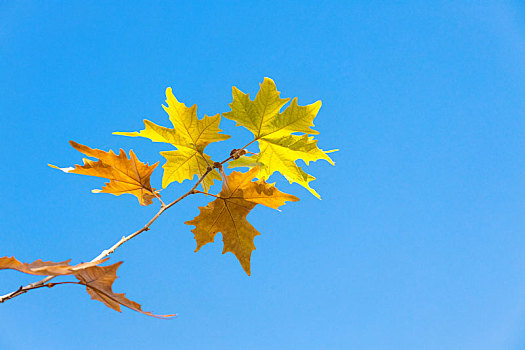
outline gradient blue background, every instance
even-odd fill
[[[114,136],[110,132],[141,130],[143,117],[168,126],[168,119],[161,107],[167,85],[186,105],[197,103],[199,116],[229,111],[232,85],[253,95],[265,75],[274,79],[284,98],[298,96],[301,104],[324,101],[316,122],[322,149],[338,148],[335,168],[323,161],[309,167],[323,200],[319,201],[298,185],[291,186],[277,174],[273,179],[281,189],[300,196],[301,202],[287,204],[281,213],[259,206],[248,217],[260,231],[252,259],[252,276],[247,278],[233,254],[222,255],[221,237],[196,253],[191,227],[182,224],[196,215],[207,199],[195,196],[175,207],[153,225],[152,230],[123,246],[110,260],[124,262],[114,287],[153,312],[180,314],[175,320],[161,321],[125,309],[122,315],[93,300],[77,285],[32,292],[0,306],[0,349],[334,349],[525,349],[525,6],[511,2],[449,2],[439,5],[428,2],[290,2],[113,2],[1,1],[0,6],[0,176],[3,198],[0,202],[0,255],[13,255],[26,262],[36,259],[85,261],[144,224],[157,210],[157,206],[140,207],[134,197],[91,194],[104,180],[61,173],[46,166],[47,162],[67,167],[79,162],[83,156],[68,145],[70,139],[101,149],[134,149],[142,161],[163,160],[157,152],[171,148],[145,140]],[[229,141],[208,147],[215,160],[248,141],[251,134],[224,119],[223,130],[235,136]],[[13,271],[0,272],[0,295],[36,279]],[[189,181],[164,190],[165,199],[175,198],[192,186]],[[158,171],[151,181],[159,187],[162,171]]]

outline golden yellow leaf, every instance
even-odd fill
[[[203,152],[208,144],[229,139],[230,135],[220,134],[220,114],[213,116],[205,116],[199,120],[197,116],[197,105],[188,108],[185,104],[178,101],[173,94],[171,88],[166,89],[166,100],[167,106],[162,106],[168,114],[173,127],[172,129],[160,126],[148,120],[144,120],[145,129],[138,132],[114,132],[113,134],[126,136],[147,138],[154,142],[171,143],[178,150],[160,152],[168,160],[164,166],[163,184],[164,188],[174,181],[182,182],[195,176],[201,177],[206,171],[208,165],[214,165],[208,155]],[[201,183],[206,192],[214,181],[221,178],[217,171],[213,170]]]
[[[107,266],[96,266],[84,269],[81,270],[75,273],[75,277],[84,285],[85,285],[88,293],[93,300],[97,300],[102,302],[107,306],[121,313],[120,304],[131,309],[149,316],[160,318],[165,318],[174,316],[176,315],[157,315],[142,310],[141,305],[126,298],[124,293],[114,293],[112,290],[112,283],[117,279],[116,271],[123,262],[119,262],[115,264]]]
[[[171,151],[163,151],[159,153],[166,158],[167,162],[163,165],[164,173],[162,181],[162,184],[165,189],[173,181],[181,182],[188,178],[188,174],[197,174],[200,178],[206,171],[208,166],[214,163],[207,154],[202,153],[190,148],[179,146],[177,150]],[[203,188],[206,192],[212,184],[214,180],[222,180],[219,174],[215,169],[205,177],[202,183]]]
[[[151,187],[150,180],[151,174],[158,164],[158,162],[150,166],[146,163],[141,163],[131,149],[129,159],[125,152],[121,149],[118,156],[112,151],[106,152],[101,150],[95,149],[70,141],[71,145],[80,152],[88,156],[100,159],[96,162],[88,159],[84,159],[84,165],[77,165],[73,168],[60,168],[50,164],[50,166],[61,170],[67,173],[71,173],[87,175],[105,178],[111,180],[100,190],[93,190],[94,193],[110,193],[118,196],[124,193],[128,193],[136,196],[141,205],[148,205],[152,203],[152,199],[156,196],[161,196]]]
[[[255,247],[253,241],[255,236],[260,234],[247,220],[248,213],[258,204],[264,205],[276,209],[287,201],[299,201],[297,197],[281,192],[272,184],[268,184],[264,180],[252,181],[260,169],[256,167],[245,173],[234,172],[223,179],[223,187],[217,198],[205,207],[199,207],[201,213],[192,220],[185,223],[196,226],[193,230],[197,244],[196,252],[204,245],[213,241],[216,234],[222,232],[224,246],[223,253],[230,252],[234,253],[247,274],[250,275],[250,262],[251,254]]]

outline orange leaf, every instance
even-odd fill
[[[130,150],[130,159],[121,148],[119,155],[117,155],[112,151],[106,152],[101,150],[95,149],[70,141],[71,145],[80,152],[88,156],[99,159],[97,162],[88,159],[84,159],[84,165],[75,165],[75,168],[60,168],[50,164],[50,166],[61,170],[67,173],[73,173],[106,178],[110,180],[101,190],[93,190],[94,193],[110,193],[118,196],[124,193],[129,193],[134,195],[138,198],[140,205],[147,205],[152,204],[152,200],[155,196],[159,196],[151,186],[150,181],[150,177],[158,162],[150,166],[146,163],[140,162],[132,150]]]
[[[223,253],[230,252],[235,254],[246,273],[250,276],[250,262],[251,254],[255,247],[253,241],[256,235],[260,234],[247,220],[248,213],[258,204],[264,205],[276,209],[287,201],[299,201],[297,197],[281,192],[272,184],[268,184],[263,180],[252,182],[259,170],[257,166],[246,173],[234,172],[223,179],[223,187],[217,199],[210,203],[205,207],[199,207],[201,213],[192,220],[185,223],[196,226],[193,230],[197,244],[196,252],[204,245],[214,241],[215,234],[222,232],[224,245]]]
[[[70,260],[59,262],[42,261],[41,259],[37,260],[32,263],[23,263],[13,257],[0,257],[0,270],[7,269],[13,269],[27,274],[49,276],[69,275],[76,273],[80,270],[100,264],[109,259],[99,260],[95,262],[82,263],[74,266],[69,265]]]
[[[76,278],[84,285],[86,286],[88,294],[90,294],[93,300],[97,300],[102,302],[107,306],[117,311],[121,312],[120,304],[131,309],[149,316],[160,318],[168,318],[176,315],[155,315],[150,312],[143,311],[140,304],[137,303],[126,298],[124,293],[114,293],[112,290],[112,285],[117,277],[116,272],[122,262],[119,262],[115,264],[107,266],[95,266],[80,270],[74,274]]]

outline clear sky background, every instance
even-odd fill
[[[227,112],[233,84],[253,96],[265,76],[272,77],[285,98],[298,96],[300,105],[322,100],[323,106],[315,122],[322,149],[340,148],[333,156],[336,167],[320,161],[309,166],[322,201],[276,174],[272,179],[280,189],[301,197],[300,203],[288,203],[281,212],[258,206],[248,217],[262,235],[255,238],[251,277],[246,276],[233,254],[222,254],[221,236],[196,253],[191,227],[183,224],[198,214],[197,206],[206,204],[207,198],[193,196],[168,212],[149,231],[120,248],[110,261],[124,261],[114,288],[156,313],[178,313],[179,317],[165,322],[127,310],[120,314],[93,300],[78,285],[33,291],[0,306],[0,349],[292,349],[524,349],[525,341],[525,6],[516,2],[450,2],[441,4],[331,1],[229,2],[74,1],[1,1],[0,6],[0,162],[4,197],[0,204],[0,253],[27,261],[38,259],[85,261],[144,224],[158,210],[158,206],[140,207],[134,196],[91,195],[90,190],[102,186],[103,179],[64,174],[46,166],[50,163],[68,167],[81,161],[82,155],[68,145],[69,139],[101,149],[134,149],[140,159],[151,163],[164,160],[157,152],[170,149],[168,145],[110,134],[114,131],[141,130],[143,117],[165,126],[170,122],[161,107],[166,87],[171,86],[177,98],[189,105],[197,103],[199,116]],[[209,152],[216,160],[250,140],[250,133],[225,119],[221,126],[233,139],[209,146]],[[37,279],[13,271],[0,272],[0,295]],[[166,199],[175,198],[192,187],[188,181],[172,185],[162,193]],[[161,170],[151,180],[160,188]]]

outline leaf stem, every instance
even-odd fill
[[[158,200],[159,200],[161,204],[161,208],[166,206],[164,202],[163,202],[161,198],[155,190],[154,189],[153,193]]]
[[[216,195],[209,193],[197,190],[195,190],[194,193],[198,193],[202,194],[209,195],[216,198],[221,198],[217,195]]]

